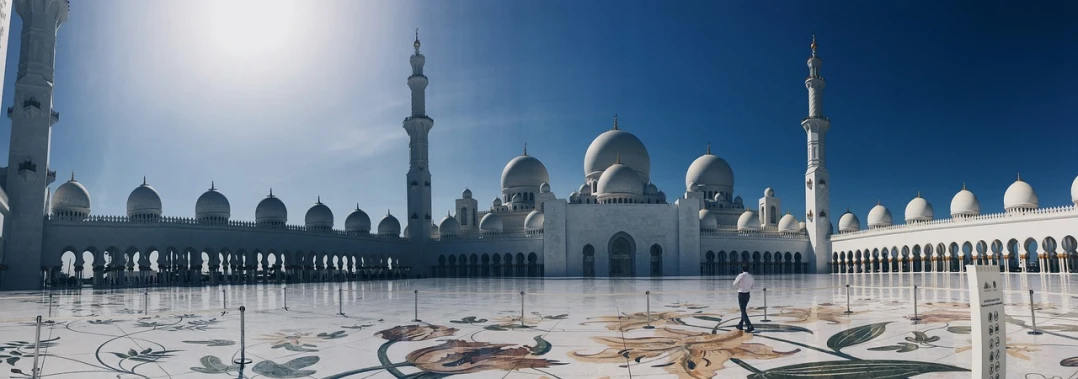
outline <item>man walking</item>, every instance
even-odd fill
[[[754,282],[753,276],[749,272],[748,264],[742,264],[742,273],[737,276],[733,283],[733,287],[737,288],[738,296],[738,301],[741,313],[741,318],[736,327],[739,330],[744,330],[750,333],[755,330],[747,314],[747,307],[750,297],[750,292],[753,288]],[[742,328],[747,327],[747,329]]]

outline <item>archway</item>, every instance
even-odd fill
[[[584,246],[582,253],[583,267],[583,276],[591,278],[591,277],[595,277],[595,248],[589,244]]]
[[[634,257],[636,248],[635,243],[631,236],[624,232],[620,232],[611,237],[608,246],[610,265],[609,277],[625,277],[634,275]]]
[[[660,245],[655,244],[650,247],[650,275],[654,277],[662,276],[662,258],[663,251]]]

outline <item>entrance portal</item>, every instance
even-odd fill
[[[634,266],[635,244],[631,237],[625,233],[619,233],[612,236],[609,246],[610,268],[609,277],[621,277],[634,276]]]

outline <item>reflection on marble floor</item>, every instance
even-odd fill
[[[0,293],[0,370],[12,378],[30,377],[36,346],[43,378],[187,378],[210,377],[316,378],[440,378],[448,376],[537,378],[720,377],[779,378],[969,378],[971,361],[968,297],[962,274],[892,274],[869,275],[757,276],[757,287],[767,287],[768,307],[765,314],[762,291],[755,291],[751,304],[756,333],[750,335],[734,328],[739,314],[728,277],[607,280],[555,279],[434,279],[381,282],[299,284],[288,287],[262,285],[117,291],[54,292],[50,318],[48,293]],[[1006,275],[1008,378],[1078,378],[1078,294],[1072,288],[1078,277],[1055,274]],[[245,305],[245,356],[252,362],[241,366],[240,305]],[[1034,290],[1036,322],[1043,335],[1033,336],[1028,289]],[[911,323],[913,284],[918,286],[919,323]],[[34,345],[36,315],[46,319],[39,346]],[[846,314],[846,284],[850,284],[850,314]],[[412,322],[417,289],[419,322]]]

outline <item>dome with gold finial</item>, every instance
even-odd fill
[[[620,155],[620,162],[634,171],[639,176],[641,184],[648,182],[650,177],[650,156],[644,144],[634,135],[618,128],[616,115],[615,117],[614,128],[606,131],[595,138],[586,150],[584,162],[584,169],[585,177],[590,179],[595,180],[615,162],[615,158]]]
[[[215,183],[211,181],[211,188],[204,193],[196,200],[195,209],[196,219],[202,222],[209,221],[215,221],[220,222],[227,221],[230,217],[230,204],[227,198],[215,188]]]

